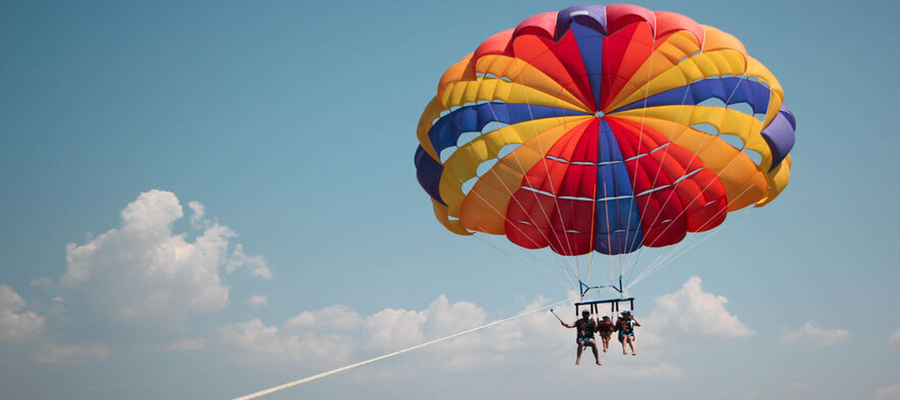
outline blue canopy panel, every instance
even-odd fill
[[[587,115],[583,112],[563,109],[546,106],[521,104],[495,103],[491,102],[462,107],[443,116],[437,120],[428,132],[428,136],[435,151],[439,154],[443,150],[450,147],[457,146],[458,139],[464,132],[481,132],[484,127],[490,123],[497,122],[510,125],[532,120],[557,117]]]
[[[604,254],[613,255],[633,252],[642,246],[643,237],[638,210],[630,177],[628,173],[616,138],[607,122],[601,118],[600,135],[598,143],[597,203],[595,217],[595,250]]]
[[[603,34],[589,27],[581,25],[577,22],[571,22],[571,29],[579,48],[586,72],[587,72],[594,102],[599,108],[601,94]]]
[[[439,192],[439,186],[441,177],[443,170],[443,166],[437,161],[432,158],[421,145],[417,147],[414,158],[416,169],[417,180],[424,190],[434,199],[442,204],[446,205],[442,199]]]
[[[696,105],[711,98],[717,98],[726,104],[747,103],[752,107],[754,113],[767,113],[770,96],[770,89],[761,83],[738,77],[730,77],[700,80],[689,85],[668,90],[622,107],[611,112],[624,111],[648,107],[671,105]]]

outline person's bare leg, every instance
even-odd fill
[[[595,358],[596,362],[597,365],[601,365],[601,363],[599,359],[599,356],[597,347],[595,344],[591,344],[590,346],[592,350],[592,352]]]
[[[636,356],[634,341],[634,337],[633,336],[629,336],[627,341],[628,341],[629,346],[631,349],[633,357],[634,356]]]
[[[623,355],[627,355],[626,345],[627,339],[627,337],[620,337],[620,340],[619,340],[622,345],[623,353]]]
[[[579,366],[580,362],[582,355],[583,349],[583,345],[579,343],[577,349],[577,356],[575,364]]]
[[[610,337],[608,336],[604,337],[601,337],[603,345],[603,352],[606,353],[607,351],[608,350]]]

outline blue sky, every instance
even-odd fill
[[[5,398],[230,398],[437,338],[568,297],[567,287],[552,279],[554,262],[528,266],[530,258],[507,253],[501,241],[454,236],[434,221],[428,196],[417,185],[412,160],[417,120],[444,70],[489,36],[537,13],[562,9],[571,3],[526,1],[396,2],[385,4],[354,2],[1,2],[0,7],[0,370],[0,394]],[[886,1],[811,6],[804,1],[646,1],[641,7],[677,12],[735,35],[779,78],[799,125],[790,186],[772,205],[730,217],[726,228],[630,290],[637,303],[639,357],[603,355],[604,367],[572,366],[572,332],[562,329],[551,315],[542,312],[484,332],[285,391],[271,398],[543,398],[598,387],[614,395],[684,399],[900,398],[900,273],[892,252],[900,227],[895,98],[900,82],[891,72],[900,61],[894,17],[900,4]]]

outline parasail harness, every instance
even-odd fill
[[[625,298],[622,282],[622,278],[620,275],[618,287],[614,284],[608,285],[590,286],[579,279],[580,289],[580,296],[582,301],[575,303],[575,315],[578,316],[582,308],[589,310],[592,315],[597,315],[602,314],[601,309],[603,304],[609,304],[609,314],[614,315],[625,309],[619,305],[626,302],[629,311],[634,311],[634,297]],[[584,301],[585,295],[592,290],[599,290],[604,288],[611,288],[620,294],[620,298],[604,299],[589,301]]]

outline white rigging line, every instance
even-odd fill
[[[573,272],[577,279],[580,275],[580,269],[577,258],[571,264],[568,259],[554,252],[557,262]],[[546,220],[551,223],[549,231],[558,242],[563,243],[559,238],[559,233],[552,229],[552,216],[546,210],[541,202],[537,201],[537,205]],[[538,151],[542,154],[545,153],[543,149],[543,140],[541,137],[541,132],[537,132],[537,126],[531,125],[534,135],[531,140],[536,140],[539,147]],[[535,121],[534,116],[528,96],[527,90],[523,90],[525,104],[529,113],[530,121]],[[551,187],[555,188],[545,155],[541,160],[542,165],[547,172],[548,179]],[[523,172],[523,178],[528,172],[523,167],[517,153],[513,152],[515,161],[518,164],[519,170]],[[521,80],[521,72],[522,68],[514,81],[510,78],[510,82],[531,88]],[[514,193],[504,184],[504,188],[509,193],[512,200],[515,200],[517,205],[522,206],[518,199],[515,198]],[[555,195],[555,193],[551,193],[554,199],[554,204],[558,210],[559,204],[558,199]],[[545,240],[549,243],[551,243],[550,237],[538,229]],[[533,226],[538,227],[535,219],[529,215],[529,221]],[[489,104],[489,108],[495,120],[498,120],[497,116],[493,109]],[[571,245],[568,241],[568,236],[564,236],[568,246],[571,251]],[[520,59],[514,57],[514,63],[518,66]],[[570,122],[566,121],[561,125],[568,126]],[[538,195],[536,192],[531,192],[537,199]],[[527,68],[533,66],[525,62]],[[504,212],[504,218],[509,221]],[[555,209],[552,214],[557,214]],[[562,91],[556,94],[558,96]],[[525,143],[520,144],[525,146]],[[562,223],[561,215],[560,222]],[[564,92],[571,94],[567,91]],[[538,90],[537,88],[532,88]],[[543,92],[549,94],[551,93]]]
[[[572,245],[566,232],[565,222],[559,212],[560,205],[558,196],[560,188],[554,184],[551,169],[547,162],[547,152],[552,149],[553,145],[545,152],[542,140],[538,141],[539,151],[542,155],[541,161],[542,165],[546,172],[546,176],[553,191],[549,193],[553,198],[555,207],[552,213],[557,216],[563,231],[562,235],[565,240],[566,246],[571,254],[572,252]],[[549,229],[554,235],[559,241],[559,234],[552,228],[552,217],[548,216],[542,205],[541,209],[545,216],[549,224]],[[523,89],[523,94],[530,118],[534,120],[531,104],[528,98],[528,92]],[[580,268],[577,257],[573,257],[577,274],[577,277],[580,281]],[[530,87],[521,81],[521,74],[517,77],[519,84],[528,87]],[[532,125],[536,138],[540,134],[537,130],[536,126]],[[568,120],[563,125],[568,127]],[[519,58],[515,58],[515,62],[518,63]],[[537,200],[538,194],[533,192]],[[562,245],[562,240],[559,244]]]
[[[578,290],[574,283],[563,273],[566,271],[561,271],[556,268],[552,268],[528,251],[521,251],[521,248],[517,249],[504,249],[494,244],[488,237],[493,235],[474,234],[473,236],[502,254],[512,258],[516,258],[525,265],[534,267],[539,266],[544,268],[535,268],[546,274],[556,280],[559,285],[567,289]],[[514,246],[507,241],[497,240],[500,243],[505,243],[506,247]],[[526,259],[525,255],[529,256]]]
[[[668,252],[658,257],[632,281],[629,273],[629,288],[653,273],[657,271],[671,262],[675,259],[684,254],[684,252],[679,253],[677,252],[689,244],[693,235],[688,235],[679,246],[675,246]],[[737,83],[724,101],[726,108],[740,85],[742,81]],[[687,211],[688,207],[698,200],[695,197],[688,205],[684,207],[674,219],[681,217]],[[716,231],[705,237],[701,240],[688,248],[689,250],[698,245],[720,230],[718,228]],[[682,107],[686,102],[687,95],[691,92],[689,83],[686,88],[685,93],[682,98]],[[720,171],[720,173],[732,165],[737,156],[728,162]],[[664,202],[663,207],[673,198],[674,191],[671,191]],[[739,198],[745,194],[749,188],[749,186],[736,197]],[[668,156],[668,145],[663,154],[663,160]],[[657,174],[654,178],[653,186],[655,186],[660,170],[657,170]],[[670,229],[672,225],[671,224],[662,231],[661,235]],[[703,193],[712,183],[708,183],[701,191]],[[690,163],[697,156],[696,152],[693,152]],[[641,124],[641,136],[643,133],[644,124]],[[691,73],[691,82],[693,82],[694,73]],[[705,223],[704,226],[710,222],[714,217]],[[646,105],[643,112],[646,113]],[[742,78],[747,76],[743,73]],[[706,144],[705,140],[701,147]],[[646,91],[649,93],[649,86]],[[645,113],[641,118],[645,118]],[[647,98],[643,99],[646,103]],[[680,115],[682,111],[679,111],[679,117]],[[651,54],[651,63],[652,61],[652,53]],[[716,137],[720,136],[717,133]]]
[[[484,325],[424,343],[391,353],[380,356],[354,364],[342,367],[298,380],[253,393],[245,396],[238,397],[232,400],[247,400],[257,398],[306,383],[362,366],[368,364],[391,357],[402,354],[470,333],[512,320],[565,303],[569,302],[568,299],[547,305],[507,318],[494,321]]]
[[[650,87],[653,77],[653,66],[654,57],[658,49],[656,47],[656,33],[653,31],[653,47],[648,58],[649,65],[647,69],[647,75],[645,79],[645,94],[642,99],[643,103],[639,137],[637,142],[636,157],[641,157],[640,151],[642,147],[644,132],[644,126],[643,121],[646,117],[647,109],[647,103],[649,99]],[[638,194],[635,189],[639,170],[641,169],[640,161],[636,161],[635,173],[632,176],[631,185],[633,196],[632,200],[629,204],[628,218],[626,228],[627,233],[631,223],[631,219],[634,212],[634,208],[637,204]],[[626,234],[626,249],[634,245],[637,239],[637,231],[632,235]],[[633,268],[637,263],[642,252],[638,251],[629,268],[633,272]],[[624,268],[622,264],[624,254],[619,256],[620,266],[620,278],[624,273]],[[611,279],[613,279],[613,267],[611,262],[610,271]],[[643,217],[646,207],[639,215]],[[624,288],[620,287],[618,289],[624,292]],[[655,187],[655,178],[653,184]],[[684,103],[684,98],[681,103]]]
[[[477,192],[471,191],[465,194],[467,196],[473,192],[498,215],[502,216],[507,222],[515,222],[506,217],[506,212],[498,210],[488,201]],[[514,201],[518,206],[522,207],[522,205],[511,190],[501,178],[499,181],[503,186],[504,190],[510,195],[510,201]],[[565,269],[573,271],[573,275],[577,275],[577,269],[566,263],[563,258],[557,256],[556,261]],[[512,155],[523,174],[527,173],[523,167],[517,153],[513,151]],[[495,111],[491,105],[492,101],[488,101],[486,104],[496,122],[500,121]],[[460,132],[466,131],[448,114],[447,116]],[[550,218],[542,204],[538,202],[541,211],[549,222]],[[543,232],[539,230],[542,237],[550,243],[550,238]],[[523,230],[515,224],[510,224],[515,228],[525,236]],[[532,225],[537,226],[536,221],[529,216],[529,221]],[[526,97],[526,104],[529,108],[529,112],[533,118],[530,107]],[[489,169],[486,173],[496,173],[493,169]],[[484,133],[482,132],[479,136],[490,134],[492,132]],[[533,139],[541,140],[536,134]],[[549,270],[549,267],[542,263],[540,264]],[[485,75],[481,77],[482,80],[487,79]],[[479,175],[478,179],[482,179]],[[519,145],[524,145],[524,142]],[[457,143],[458,146],[458,138]]]
[[[696,233],[683,240],[674,250],[660,256],[635,278],[628,286],[629,288],[654,273],[660,270],[675,260],[720,232],[725,228],[727,222],[723,222],[722,224],[707,232],[707,235],[703,235],[701,239],[695,243],[691,244],[692,239],[698,237]],[[728,224],[733,223],[745,216],[750,208],[746,208],[738,212],[729,212],[728,214],[733,215]]]

